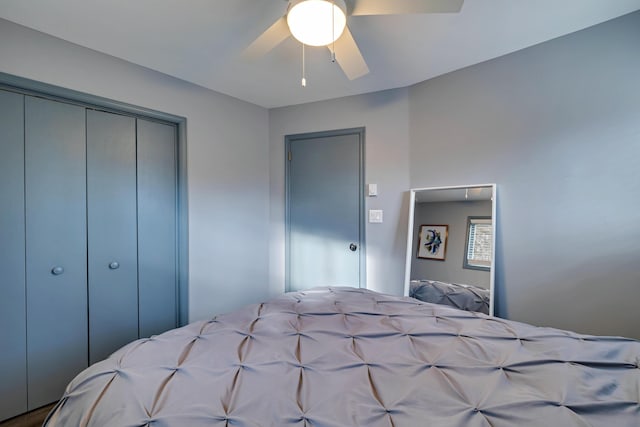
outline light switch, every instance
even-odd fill
[[[382,223],[383,221],[383,211],[381,210],[369,210],[369,222],[372,223]]]
[[[368,184],[368,196],[370,197],[374,197],[378,195],[378,191],[377,184]]]

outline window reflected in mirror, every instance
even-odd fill
[[[491,217],[467,217],[467,231],[466,246],[464,254],[464,262],[463,267],[467,269],[472,269],[489,271],[491,267],[492,253],[493,227]]]

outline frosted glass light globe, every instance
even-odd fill
[[[339,38],[342,34],[346,25],[346,7],[344,1],[340,0],[336,0],[333,2],[326,0],[299,0],[291,2],[292,5],[287,15],[287,22],[292,35],[303,44],[311,46],[325,46],[330,44]]]

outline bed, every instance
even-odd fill
[[[489,314],[490,306],[490,291],[476,286],[463,284],[457,284],[431,280],[411,280],[410,286],[409,296],[422,301],[447,305],[458,308],[462,310],[473,311]]]
[[[157,427],[240,426],[246,427],[289,426],[327,427],[478,426],[640,426],[640,342],[626,338],[589,336],[548,328],[540,328],[440,305],[353,288],[323,288],[302,292],[288,293],[264,303],[251,306],[129,344],[102,362],[93,365],[75,378],[45,422],[46,427],[91,426],[153,426]]]

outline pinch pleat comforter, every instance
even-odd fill
[[[245,427],[290,426],[326,427],[509,426],[591,426],[640,427],[640,342],[624,338],[587,336],[549,328],[541,328],[414,300],[350,288],[323,288],[286,294],[272,300],[131,343],[78,375],[71,383],[44,425],[48,427],[79,426],[157,427],[240,426]]]

